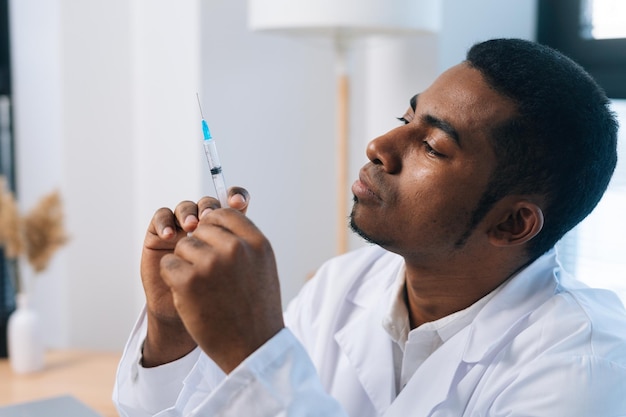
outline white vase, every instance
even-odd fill
[[[17,304],[17,308],[10,316],[7,325],[8,358],[11,366],[14,372],[20,374],[35,372],[43,369],[44,361],[44,352],[38,313],[29,305],[29,299],[27,294],[19,293],[16,298]]]

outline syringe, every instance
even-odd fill
[[[204,118],[200,102],[199,95],[197,94],[198,102],[202,119],[202,128],[204,141],[204,147],[205,153],[210,170],[215,189],[222,208],[228,207],[228,196],[223,174],[216,147],[215,141],[212,137],[207,123]]]

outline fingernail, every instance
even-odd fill
[[[198,219],[193,215],[188,215],[184,220],[184,226],[196,225],[198,223]]]
[[[200,218],[203,218],[210,212],[214,210],[211,208],[208,208],[204,209],[201,213]]]
[[[231,202],[234,203],[239,203],[243,204],[246,201],[243,195],[239,194],[234,194],[231,198]]]
[[[174,232],[172,228],[170,227],[165,227],[162,231],[162,235],[164,238],[168,238],[172,236],[173,236]]]

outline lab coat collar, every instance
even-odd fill
[[[486,359],[496,353],[502,345],[510,341],[510,335],[530,313],[557,291],[558,285],[554,270],[558,266],[554,253],[550,252],[540,258],[495,291],[499,291],[482,309],[471,324],[460,331],[433,353],[418,369],[388,411],[390,415],[405,415],[408,409],[412,415],[428,416],[444,401],[458,404],[452,409],[464,409],[475,386],[485,371],[489,363]],[[417,398],[414,393],[420,393]]]

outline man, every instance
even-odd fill
[[[594,208],[606,188],[616,164],[616,122],[604,94],[580,67],[551,49],[522,40],[493,40],[473,46],[465,61],[442,74],[429,88],[414,98],[399,127],[371,141],[367,148],[368,161],[353,186],[354,204],[350,219],[353,230],[375,245],[326,262],[282,315],[275,262],[269,242],[244,215],[249,199],[244,189],[230,190],[230,209],[222,210],[215,199],[208,198],[157,211],[147,232],[142,259],[142,277],[147,299],[146,310],[133,332],[120,367],[114,397],[123,416],[159,415],[282,416],[626,416],[626,314],[615,295],[585,287],[560,270],[552,246]]]

